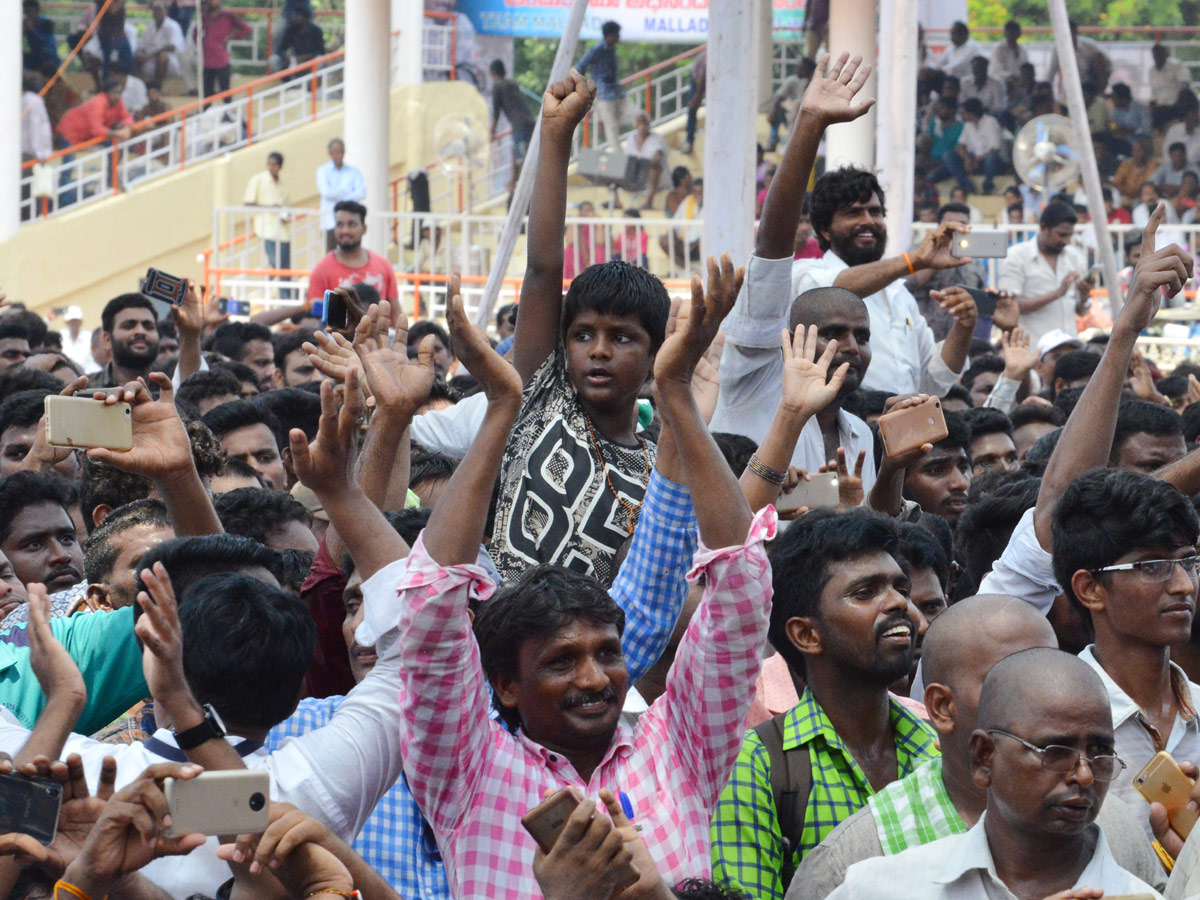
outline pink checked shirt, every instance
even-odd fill
[[[488,716],[490,697],[467,615],[468,595],[486,599],[494,588],[482,569],[474,566],[441,567],[429,558],[419,539],[398,582],[402,609],[400,621],[402,758],[410,789],[433,829],[445,861],[453,893],[458,900],[541,898],[531,865],[536,847],[519,818],[543,799],[544,791],[569,785],[594,798],[602,787],[627,793],[648,847],[667,883],[711,874],[709,822],[740,747],[766,633],[772,596],[769,564],[762,543],[774,537],[776,517],[770,506],[755,517],[746,545],[712,551],[700,546],[689,580],[706,575],[705,596],[682,639],[663,694],[632,729],[622,722],[605,757],[586,784],[567,760],[520,734],[513,735]]]

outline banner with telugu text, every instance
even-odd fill
[[[599,39],[602,24],[610,19],[616,21],[622,26],[622,40],[629,41],[688,43],[705,41],[708,27],[708,0],[590,0],[580,36],[584,42]],[[572,0],[458,0],[457,11],[467,15],[478,33],[516,37],[561,37]],[[799,40],[803,31],[805,0],[771,0],[773,7],[773,36],[776,41]]]

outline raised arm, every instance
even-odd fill
[[[28,739],[13,761],[19,765],[41,755],[53,760],[61,757],[63,748],[87,702],[87,692],[80,670],[68,652],[52,633],[49,621],[49,599],[44,585],[32,583],[29,587],[29,615],[28,634],[30,650],[30,665],[47,701]]]
[[[917,249],[908,254],[885,258],[875,262],[852,267],[842,271],[834,281],[834,286],[847,289],[864,298],[881,290],[893,282],[925,269],[944,269],[960,267],[973,261],[969,258],[954,258],[949,249],[955,233],[969,233],[969,227],[956,222],[945,222],[927,234]]]
[[[194,282],[189,280],[187,290],[181,303],[172,306],[170,312],[178,331],[180,348],[175,383],[180,383],[201,369],[202,360],[201,349],[201,338],[205,327],[218,325],[228,320],[231,316],[217,312],[214,296],[206,301],[202,300]]]
[[[595,95],[595,84],[573,71],[566,79],[550,85],[543,97],[538,165],[527,231],[527,265],[520,298],[521,311],[514,336],[512,360],[523,383],[527,383],[540,366],[554,351],[558,343],[561,319],[567,179],[572,139],[576,127],[586,114]]]
[[[1191,255],[1174,244],[1155,252],[1156,231],[1165,217],[1161,205],[1149,219],[1143,234],[1143,254],[1133,274],[1129,294],[1114,327],[1102,359],[1065,426],[1043,476],[1035,513],[1035,525],[1038,541],[1049,553],[1052,549],[1052,513],[1063,493],[1075,478],[1092,469],[1106,466],[1109,459],[1118,411],[1118,401],[1126,379],[1136,340],[1157,311],[1160,288],[1166,288],[1166,297],[1174,297],[1193,274],[1194,264]]]
[[[841,53],[831,68],[829,54],[822,55],[812,80],[805,93],[791,136],[767,193],[758,230],[755,255],[766,259],[791,258],[807,185],[820,142],[826,128],[833,123],[853,121],[868,111],[876,101],[870,98],[855,100],[871,73],[872,65],[862,63],[862,57]]]

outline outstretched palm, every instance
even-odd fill
[[[823,54],[802,101],[801,112],[818,115],[825,124],[853,121],[867,112],[875,103],[874,98],[855,99],[872,72],[872,65],[862,63],[862,57],[857,55],[852,58],[844,51],[831,67],[829,54]]]
[[[409,363],[404,343],[389,338],[390,304],[385,300],[378,305],[372,305],[360,321],[356,331],[353,347],[361,362],[367,383],[379,407],[391,409],[410,417],[427,399],[435,379],[432,361],[432,342],[427,335],[430,346],[422,348],[417,362]],[[397,327],[397,338],[407,334],[407,322],[402,315]]]
[[[829,377],[829,369],[837,349],[836,343],[830,340],[820,357],[816,359],[817,326],[811,325],[807,331],[802,327],[797,327],[794,338],[784,329],[781,337],[784,364],[782,402],[789,410],[806,417],[811,417],[822,410],[835,399],[845,380],[848,363],[844,363]]]

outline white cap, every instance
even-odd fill
[[[64,321],[82,321],[83,315],[81,307],[76,305],[68,307],[64,316]]]
[[[1038,341],[1037,350],[1039,361],[1047,353],[1068,344],[1075,349],[1083,349],[1086,344],[1076,336],[1071,335],[1060,329],[1056,329],[1043,335]]]

